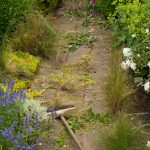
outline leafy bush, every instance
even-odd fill
[[[114,30],[114,35],[115,35],[117,39],[115,44],[118,45],[124,43],[125,47],[127,47],[123,49],[123,52],[125,61],[121,64],[123,68],[123,69],[127,70],[128,68],[133,75],[136,85],[140,86],[144,86],[144,88],[148,93],[150,90],[150,74],[149,70],[150,66],[150,35],[149,31],[150,17],[150,11],[149,6],[150,2],[146,0],[143,2],[138,1],[140,0],[127,0],[126,3],[117,1],[114,1],[114,6],[117,2],[116,10],[115,8],[115,13],[111,16],[110,21]]]
[[[6,64],[6,71],[19,75],[23,75],[28,77],[31,76],[35,73],[40,62],[40,59],[37,57],[35,57],[27,53],[24,53],[20,51],[15,51],[17,52],[8,52],[6,55],[7,59]]]
[[[0,10],[0,41],[1,41],[5,33],[10,31],[14,26],[15,25],[19,22],[18,21],[22,20],[23,18],[27,13],[30,9],[31,8],[30,5],[31,7],[29,0],[1,0],[0,3],[0,7],[1,5]]]
[[[27,16],[26,22],[21,23],[19,24],[16,32],[14,35],[14,39],[12,39],[12,45],[13,49],[18,49],[25,52],[29,52],[30,54],[37,55],[44,57],[51,58],[55,57],[56,53],[56,50],[53,49],[53,47],[55,39],[55,34],[48,20],[38,13],[34,13]]]
[[[5,64],[4,63],[4,49],[2,48],[4,37],[5,39],[6,34],[13,30],[14,30],[16,24],[20,21],[21,21],[31,8],[30,1],[28,0],[1,0],[0,3],[0,67],[3,68],[4,68]]]
[[[33,0],[34,2],[35,7],[39,10],[45,13],[49,13],[53,11],[57,6],[58,2],[58,0]]]
[[[95,9],[99,12],[105,15],[106,16],[108,16],[109,13],[113,13],[115,7],[112,5],[112,2],[115,0],[106,0],[108,1],[104,0],[96,0],[96,2]]]
[[[112,131],[109,130],[104,133],[104,137],[103,139],[105,146],[106,150],[142,150],[146,149],[144,145],[143,144],[143,137],[140,129],[134,125],[133,124],[129,119],[124,119],[126,118],[121,116],[114,125]]]
[[[14,80],[13,82],[13,80],[8,83],[5,80],[4,83],[0,85],[0,137],[0,144],[3,150],[13,149],[32,150],[36,145],[34,144],[37,138],[46,133],[45,127],[44,127],[46,122],[48,122],[48,118],[45,112],[47,110],[43,107],[41,107],[39,103],[32,100],[27,100],[25,99],[26,95],[24,91],[21,88],[17,91],[13,91]]]

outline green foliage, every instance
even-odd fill
[[[96,0],[96,2],[95,9],[99,12],[105,15],[106,16],[110,15],[109,14],[109,13],[113,13],[113,12],[115,8],[112,4],[112,2],[115,0],[106,0],[108,1],[104,0]]]
[[[48,13],[52,12],[53,11],[54,11],[57,6],[58,2],[58,0],[33,0],[35,7],[42,12],[47,14]]]
[[[125,61],[124,62],[125,66],[126,64],[130,70],[134,75],[134,80],[136,85],[139,85],[149,84],[150,76],[149,67],[150,63],[150,38],[149,34],[150,16],[150,11],[149,7],[150,2],[146,0],[142,2],[139,0],[131,0],[121,1],[115,0],[113,4],[117,6],[114,13],[109,19],[114,31],[114,35],[116,36],[116,40],[115,45],[118,45],[124,43],[126,46],[131,48],[131,55],[127,57],[128,56],[124,56]],[[129,62],[135,66],[133,70],[129,64],[126,63]],[[148,92],[149,92],[150,88],[150,86],[148,85],[148,87],[144,89]]]
[[[28,77],[33,75],[33,73],[34,75],[40,62],[40,59],[37,57],[35,57],[27,53],[24,53],[20,51],[15,51],[17,52],[8,52],[6,55],[7,59],[6,64],[6,71],[19,75],[23,75]]]
[[[130,0],[126,1],[126,3],[123,1],[118,2],[118,0],[117,0],[112,4],[116,5],[115,11],[114,13],[109,19],[114,31],[114,35],[115,34],[117,38],[117,43],[115,44],[119,44],[125,42],[130,42],[131,38],[131,35],[137,32],[138,33],[145,31],[145,29],[147,26],[148,25],[147,22],[149,19],[147,15],[150,13],[148,11],[145,15],[146,9],[146,5],[142,3],[138,0]]]
[[[4,61],[4,54],[3,43],[6,36],[6,34],[7,34],[14,30],[17,23],[22,20],[24,19],[24,17],[31,9],[30,1],[28,0],[1,0],[0,3],[0,66],[2,70],[5,66]]]
[[[110,62],[110,69],[107,82],[104,88],[105,98],[108,103],[109,104],[112,111],[112,113],[116,113],[117,111],[122,109],[128,103],[129,106],[128,96],[132,93],[132,90],[129,84],[126,72],[123,71],[120,65],[122,60],[122,56],[120,51],[116,50],[117,51],[113,51],[112,54]]]
[[[31,7],[30,2],[29,0],[1,0],[0,3],[0,7],[1,5],[0,10],[0,42],[3,38],[5,33],[9,32],[10,31],[14,28],[14,24],[15,26],[19,21],[23,19],[23,17],[27,14]]]
[[[61,148],[68,139],[67,131],[64,130],[62,133],[55,138],[56,142],[55,149],[58,150],[60,149],[60,146]]]
[[[110,129],[104,133],[103,141],[105,145],[106,150],[145,150],[145,146],[143,144],[143,140],[141,130],[140,130],[134,125],[133,124],[129,119],[126,119],[122,116],[121,116],[114,125],[112,131],[110,131]]]
[[[25,22],[19,24],[16,32],[13,38],[15,38],[11,40],[11,47],[14,49],[18,49],[25,52],[28,52],[34,55],[37,55],[48,58],[54,58],[56,54],[56,50],[53,49],[54,44],[55,40],[55,34],[48,20],[41,15],[37,12],[28,15]]]
[[[68,45],[67,48],[69,52],[73,52],[75,51],[80,47],[84,45],[89,46],[87,47],[92,48],[93,44],[93,43],[95,40],[94,34],[93,36],[90,32],[85,32],[87,33],[68,33],[64,35],[64,39],[68,41]]]
[[[92,109],[90,109],[92,108],[88,109],[85,113],[80,116],[76,117],[77,116],[72,116],[74,117],[70,116],[67,119],[67,120],[72,130],[75,132],[78,130],[83,129],[83,130],[87,130],[91,128],[91,126],[93,127],[95,126],[97,122],[101,122],[102,123],[107,124],[109,123],[111,118],[110,117],[109,115],[105,114],[97,114],[93,113]]]

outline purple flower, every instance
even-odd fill
[[[0,124],[4,123],[4,118],[0,118]]]
[[[36,130],[40,130],[41,129],[39,125],[34,125],[34,127]]]
[[[12,89],[15,83],[14,79],[13,81],[12,79],[8,84],[8,88],[11,89]]]
[[[4,129],[0,132],[2,132],[2,136],[6,138],[8,140],[13,140],[14,138],[13,132],[14,128],[6,129],[8,128],[2,128]]]
[[[35,146],[35,144],[31,145],[27,145],[25,149],[26,150],[32,150]]]
[[[18,139],[22,139],[23,137],[24,136],[20,133],[18,133],[17,137]]]
[[[12,124],[12,128],[16,127],[17,123],[17,121],[14,121]]]
[[[30,127],[27,128],[27,133],[30,134],[31,134],[32,131]]]
[[[17,149],[21,147],[20,146],[17,140],[15,140],[17,139],[13,140],[14,147]]]

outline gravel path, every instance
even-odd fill
[[[109,63],[110,51],[112,39],[111,33],[108,31],[103,31],[99,29],[95,26],[83,27],[82,22],[80,18],[74,18],[70,20],[69,18],[64,16],[64,12],[70,8],[74,6],[72,2],[65,1],[63,6],[58,12],[58,13],[54,19],[57,29],[58,29],[59,39],[57,46],[59,53],[58,59],[56,64],[52,64],[52,62],[44,61],[41,66],[39,72],[34,79],[32,83],[32,89],[45,89],[44,94],[37,99],[41,99],[52,105],[58,103],[63,104],[73,104],[78,106],[78,111],[83,110],[83,108],[87,108],[90,104],[94,113],[100,113],[104,114],[108,112],[108,108],[106,103],[104,99],[103,89],[103,85],[105,84],[107,77],[109,67]],[[60,89],[53,89],[49,88],[50,79],[49,76],[52,73],[58,73],[62,72],[63,67],[69,65],[74,65],[82,63],[81,56],[90,54],[94,58],[90,62],[90,69],[89,74],[96,82],[96,84],[86,86],[84,90],[78,89],[72,92]],[[91,51],[88,47],[82,46],[78,50],[74,52],[69,54],[69,55],[66,61],[66,53],[63,53],[63,49],[61,45],[66,42],[61,38],[65,33],[72,32],[76,32],[80,33],[85,31],[89,31],[92,29],[95,33],[96,40]],[[84,150],[104,150],[100,145],[98,129],[94,129],[94,130],[86,132],[87,131],[78,131],[76,134],[83,146]],[[61,148],[61,150],[76,150],[78,149],[72,140],[69,144],[69,148],[65,147]],[[56,122],[57,130],[62,125],[57,123]],[[73,76],[79,73],[75,71],[71,74]],[[50,147],[46,149],[54,149]]]

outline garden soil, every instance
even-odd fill
[[[58,32],[58,41],[56,47],[59,52],[59,54],[57,58],[57,62],[51,62],[47,60],[43,61],[40,67],[39,71],[35,77],[32,82],[32,89],[40,89],[38,90],[44,89],[43,96],[36,98],[41,100],[45,103],[49,105],[61,105],[72,104],[77,106],[77,112],[73,115],[82,115],[82,111],[83,111],[89,107],[91,107],[94,113],[106,114],[109,110],[104,98],[103,89],[104,85],[106,82],[109,69],[109,65],[110,51],[112,40],[111,32],[109,31],[103,30],[94,25],[90,25],[87,27],[82,26],[82,18],[78,17],[74,17],[71,19],[64,15],[67,10],[74,6],[73,2],[67,1],[65,0],[63,7],[59,9],[57,15],[53,16],[54,24]],[[84,55],[90,54],[94,58],[90,62],[91,67],[89,73],[96,82],[96,84],[92,85],[87,85],[84,90],[78,89],[71,91],[66,90],[62,89],[55,89],[49,88],[50,84],[50,74],[54,73],[54,74],[62,72],[63,66],[81,64],[82,62],[80,58]],[[74,52],[70,53],[66,60],[66,53],[64,53],[64,47],[62,46],[65,42],[63,38],[62,39],[63,35],[69,32],[77,32],[79,33],[87,31],[91,31],[95,33],[96,40],[93,46],[92,51],[87,47],[83,46]],[[84,150],[102,150],[104,149],[100,141],[100,130],[104,129],[103,125],[98,128],[94,127],[90,130],[84,131],[85,130],[80,131],[80,130],[76,132],[76,135],[82,143]],[[39,149],[54,150],[55,141],[55,137],[59,135],[63,129],[63,126],[60,121],[53,121],[53,130],[46,141],[48,144],[44,147],[39,145]],[[57,149],[61,150],[78,150],[74,142],[70,137],[65,144],[60,148]],[[69,75],[74,76],[79,72],[76,70]]]

